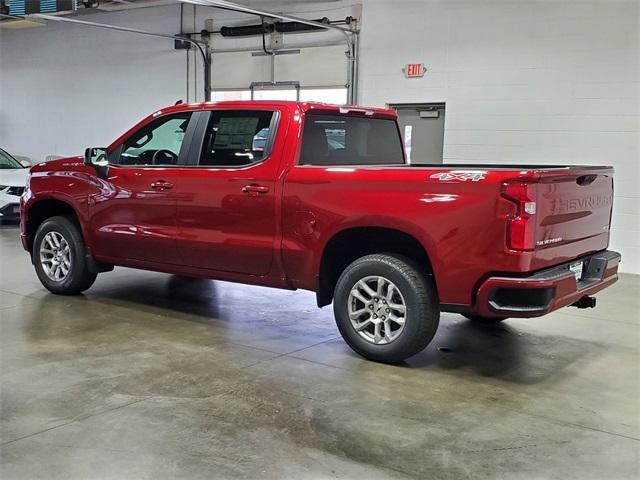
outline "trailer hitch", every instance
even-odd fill
[[[585,296],[581,298],[576,302],[570,305],[571,306],[576,307],[580,309],[593,308],[596,306],[596,297]]]

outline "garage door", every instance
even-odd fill
[[[301,49],[299,54],[275,55],[275,82],[292,81],[299,82],[301,88],[310,87],[344,87],[347,83],[347,58],[345,54],[346,46],[342,45],[329,46],[309,47]],[[214,53],[212,65],[212,82],[213,90],[238,89],[248,89],[253,82],[271,82],[271,58],[267,56],[252,56],[251,52]]]

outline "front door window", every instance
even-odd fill
[[[187,112],[179,114],[162,117],[155,120],[143,127],[124,142],[118,164],[125,166],[171,166],[177,164],[191,113]]]

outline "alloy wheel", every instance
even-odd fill
[[[351,324],[358,334],[368,342],[378,345],[388,344],[394,341],[404,330],[406,318],[406,306],[404,298],[397,286],[387,278],[380,276],[368,276],[358,280],[353,286],[348,297],[348,313]]]
[[[44,237],[40,246],[40,262],[44,272],[49,279],[59,282],[65,279],[68,275],[71,269],[71,256],[70,247],[63,235],[58,232],[50,231]]]

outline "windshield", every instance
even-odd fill
[[[19,169],[24,168],[17,160],[12,157],[6,152],[0,148],[0,169]]]

